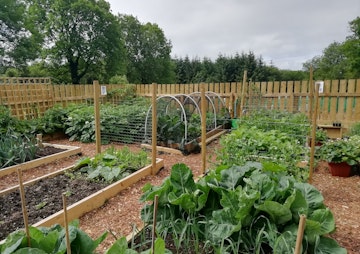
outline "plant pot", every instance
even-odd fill
[[[333,176],[345,177],[349,177],[351,174],[351,170],[352,166],[345,162],[338,163],[328,162],[329,168],[332,175]]]

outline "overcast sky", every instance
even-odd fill
[[[360,0],[211,0],[106,0],[110,3],[113,14],[129,14],[135,16],[142,23],[156,23],[163,31],[167,39],[172,41],[172,56],[178,58],[187,56],[191,59],[195,57],[202,59],[206,57],[215,60],[220,53],[227,56],[233,56],[237,53],[247,53],[251,51],[258,57],[262,57],[266,64],[272,64],[281,69],[301,70],[304,62],[311,59],[315,56],[321,55],[323,50],[333,42],[343,42],[350,33],[348,23],[360,15]]]

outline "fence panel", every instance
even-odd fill
[[[2,78],[0,81],[0,104],[6,105],[10,108],[13,115],[21,119],[37,117],[55,104],[59,104],[66,106],[72,103],[77,103],[92,102],[93,98],[93,85],[59,85],[51,84],[50,79],[25,78]],[[206,88],[205,90],[214,92],[220,95],[223,99],[227,108],[233,111],[234,117],[238,117],[240,114],[241,97],[245,98],[244,106],[248,107],[274,109],[284,110],[292,112],[301,112],[307,114],[309,110],[309,81],[288,81],[260,82],[246,83],[244,89],[245,94],[243,95],[243,86],[242,82],[225,83],[213,83],[205,84]],[[326,80],[324,83],[324,92],[319,95],[319,113],[318,120],[319,124],[331,124],[334,122],[342,122],[345,129],[355,122],[360,121],[360,103],[358,103],[360,96],[360,79],[354,79],[350,80]],[[158,94],[188,94],[200,91],[200,84],[158,84]],[[152,92],[151,85],[143,84],[139,84],[134,86],[136,87],[136,93],[140,96],[151,96]],[[108,92],[117,89],[121,90],[125,86],[121,85],[106,85]],[[109,97],[106,101],[111,101]]]

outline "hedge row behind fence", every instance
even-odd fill
[[[250,111],[262,108],[295,112],[302,112],[308,114],[311,106],[311,92],[309,81],[276,81],[272,82],[263,82],[245,83],[244,88],[242,82],[224,83],[205,83],[205,90],[214,92],[220,95],[234,118],[240,116],[241,99],[244,98],[244,110]],[[56,104],[61,104],[65,106],[71,103],[93,103],[93,85],[60,85],[52,84],[48,79],[30,78],[26,80],[10,80],[0,79],[0,104],[10,107],[13,115],[21,119],[38,117],[47,109]],[[340,122],[345,129],[350,127],[354,123],[360,121],[360,79],[352,80],[325,80],[323,93],[319,94],[319,100],[318,123],[324,125],[331,125],[335,122]],[[158,95],[173,94],[189,94],[200,91],[200,84],[158,84]],[[102,96],[101,102],[119,102],[118,94],[111,91],[120,91],[130,85],[106,85],[108,95]],[[148,84],[135,85],[136,94],[140,96],[151,96],[152,86]]]

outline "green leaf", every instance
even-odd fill
[[[344,248],[340,247],[338,243],[335,240],[328,237],[327,237],[321,236],[323,237],[320,237],[318,242],[317,242],[314,250],[314,254],[347,254],[347,250]]]
[[[300,190],[304,197],[310,209],[314,210],[318,208],[323,208],[324,206],[323,202],[324,200],[323,196],[322,195],[319,190],[318,190],[313,186],[310,184],[306,183],[302,183],[298,182],[299,183],[295,183],[295,187],[299,190]]]
[[[180,164],[175,164],[172,168],[170,177],[170,181],[176,192],[178,191],[181,192],[194,191],[196,188],[192,172],[185,164],[179,163]]]
[[[241,223],[234,218],[231,214],[231,213],[230,209],[224,208],[225,209],[214,211],[213,210],[212,216],[212,220],[209,221],[209,232],[214,239],[216,240],[221,239],[225,239],[229,237],[235,232],[239,231],[241,228]]]
[[[20,231],[16,231],[8,235],[4,243],[0,245],[0,253],[7,254],[13,253],[15,250],[22,246],[24,247],[27,246],[27,240],[25,232],[22,230],[18,230]],[[22,244],[23,242],[23,246]]]
[[[127,242],[125,237],[122,237],[116,241],[106,252],[106,254],[118,254],[122,253],[127,254],[137,254],[139,253],[133,250],[129,250],[128,247],[128,242]]]
[[[292,215],[291,210],[284,205],[281,204],[275,201],[267,200],[265,200],[263,204],[257,205],[255,205],[255,208],[261,211],[263,211],[270,215],[270,218],[277,224],[284,224],[292,219]]]
[[[18,250],[13,253],[14,254],[46,254],[48,253],[40,249],[28,247],[24,248]]]
[[[193,194],[187,193],[183,193],[179,196],[176,196],[174,192],[170,192],[172,193],[169,193],[168,197],[170,204],[177,205],[178,205],[184,209],[189,212],[194,212],[195,210],[196,204],[194,201],[194,199]]]
[[[335,223],[333,215],[330,210],[328,208],[324,209],[320,209],[316,210],[307,218],[305,232],[308,238],[310,243],[314,243],[316,239],[316,237],[324,235],[333,232],[335,229]]]

